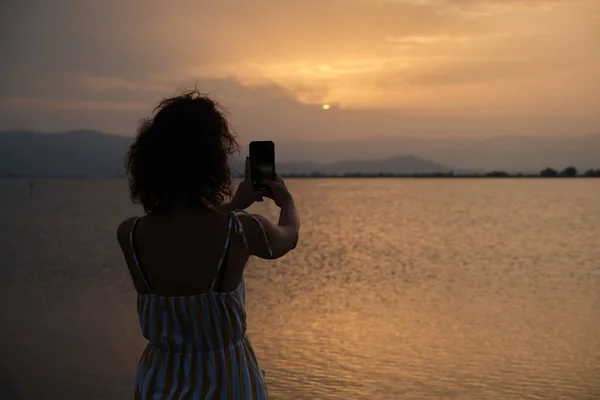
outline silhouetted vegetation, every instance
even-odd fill
[[[558,176],[558,172],[555,170],[550,168],[546,168],[540,172],[540,176],[543,177],[554,177]]]
[[[546,168],[538,173],[511,173],[504,171],[493,171],[482,173],[465,173],[449,172],[427,173],[396,174],[394,173],[364,173],[356,172],[340,174],[329,174],[317,172],[307,173],[280,173],[283,178],[490,178],[495,179],[500,178],[587,178],[600,177],[600,169],[589,169],[580,174],[575,167],[570,166],[559,172],[551,168]],[[82,174],[60,175],[55,175],[15,174],[7,173],[0,177],[0,179],[11,179],[36,178],[47,179],[98,179],[125,178],[124,174],[108,176],[96,176],[90,177]],[[235,174],[236,179],[243,176]]]
[[[597,170],[591,169],[590,169],[586,171],[585,172],[583,175],[585,177],[600,177],[600,169],[595,169]]]
[[[492,171],[494,172],[489,172],[484,175],[487,177],[508,177],[511,175],[504,171]]]
[[[592,169],[586,170],[583,174],[579,174],[575,167],[570,166],[565,168],[560,172],[551,168],[546,168],[538,173],[511,173],[504,171],[492,171],[484,173],[457,173],[453,172],[441,173],[421,173],[405,174],[383,173],[361,173],[327,174],[314,172],[306,174],[302,173],[282,173],[283,178],[385,178],[393,177],[396,178],[541,178],[539,177],[547,178],[551,177],[558,178],[581,178],[600,177],[600,169]]]
[[[560,173],[561,176],[568,177],[573,177],[577,176],[577,169],[574,167],[571,166],[566,168]]]

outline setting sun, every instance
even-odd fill
[[[328,110],[330,109],[330,105],[329,104],[325,104],[322,106],[323,110]]]

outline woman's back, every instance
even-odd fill
[[[147,291],[134,259],[133,249],[129,243],[133,240],[139,264],[143,266],[143,271],[154,294],[168,296],[178,296],[199,294],[209,291],[211,282],[215,275],[222,258],[226,273],[220,278],[218,291],[226,292],[234,290],[240,283],[245,265],[249,257],[249,253],[244,245],[243,238],[238,234],[229,235],[229,215],[209,210],[183,210],[157,215],[148,215],[138,219],[132,218],[125,221],[119,229],[119,239],[138,293],[143,294]],[[228,250],[226,260],[223,253],[226,245]],[[237,215],[232,223],[239,223]]]
[[[153,397],[158,393],[167,398],[180,399],[189,395],[193,398],[261,399],[267,397],[265,381],[250,341],[246,334],[245,285],[241,276],[234,289],[223,291],[224,277],[232,283],[239,273],[228,273],[227,266],[232,245],[238,234],[243,237],[242,224],[235,212],[225,215],[210,213],[183,213],[161,218],[138,218],[126,220],[119,232],[123,232],[130,225],[129,242],[124,241],[123,233],[119,234],[122,245],[128,246],[132,264],[129,271],[139,277],[138,311],[141,330],[148,343],[139,363],[135,383],[135,397],[143,399]],[[193,234],[204,229],[203,236],[209,245],[205,250],[219,255],[214,268],[204,267],[205,271],[197,273],[192,261],[202,259],[202,248],[196,248],[186,238],[187,234]],[[144,233],[139,233],[139,222],[146,222]],[[177,262],[192,264],[178,269]],[[216,234],[210,237],[209,231],[223,232],[222,236]],[[147,269],[142,260],[149,260],[151,267]],[[222,246],[214,246],[214,240],[220,240]],[[195,279],[204,280],[199,284],[193,284]],[[154,275],[151,281],[148,271]]]

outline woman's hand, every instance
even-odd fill
[[[245,168],[245,177],[243,181],[239,184],[230,204],[233,209],[245,209],[251,206],[255,202],[263,202],[263,197],[267,196],[268,192],[266,191],[255,191],[252,186],[250,175],[250,162],[248,157],[246,157]]]
[[[273,199],[276,204],[280,208],[286,204],[293,203],[293,198],[286,186],[284,180],[280,176],[276,174],[275,180],[263,180],[261,183],[269,188],[268,192],[263,194],[263,196]]]

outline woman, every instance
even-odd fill
[[[281,257],[297,246],[299,223],[293,199],[281,178],[264,182],[269,191],[254,192],[247,174],[229,203],[223,201],[231,196],[231,181],[227,158],[239,147],[220,106],[194,90],[180,96],[163,100],[155,110],[155,116],[142,122],[138,134],[127,155],[126,162],[132,201],[143,204],[146,216],[127,219],[120,224],[117,235],[138,295],[137,307],[143,336],[149,341],[139,363],[135,380],[135,399],[267,399],[265,380],[246,332],[244,269],[250,255],[272,260]],[[241,211],[264,197],[272,198],[280,209],[279,223],[275,225],[265,218]]]

